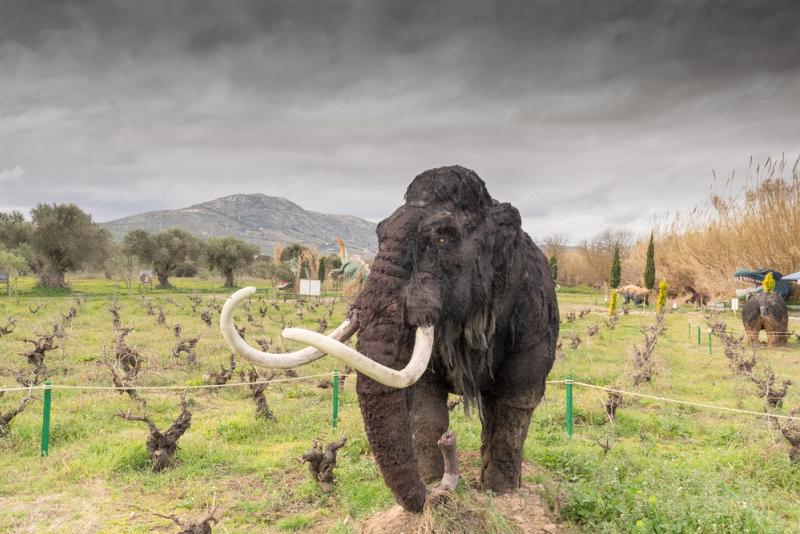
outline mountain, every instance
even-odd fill
[[[180,228],[202,237],[232,236],[257,245],[266,254],[273,254],[275,244],[286,246],[292,243],[315,246],[325,253],[337,252],[336,237],[341,237],[345,242],[350,253],[371,257],[377,252],[376,224],[363,219],[346,215],[330,215],[306,210],[285,198],[256,194],[237,194],[180,209],[148,212],[99,224],[114,235],[115,239],[120,240],[131,230],[142,229],[152,233],[172,228]]]

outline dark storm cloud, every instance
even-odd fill
[[[771,154],[797,154],[800,144],[797,96],[800,92],[800,4],[791,0],[768,2],[522,2],[386,2],[365,1],[311,2],[146,1],[44,2],[0,1],[0,208],[26,207],[38,201],[76,201],[104,220],[142,210],[181,206],[240,191],[283,195],[311,209],[382,218],[401,202],[403,190],[414,175],[433,166],[458,163],[474,168],[486,181],[493,196],[518,206],[531,234],[565,231],[577,240],[611,224],[643,228],[654,213],[704,201],[712,168],[727,170]]]

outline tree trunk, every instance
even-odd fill
[[[225,286],[223,286],[227,288],[231,288],[235,287],[234,284],[234,274],[233,270],[227,270],[224,272],[225,278]]]
[[[172,287],[168,279],[169,278],[168,274],[162,273],[156,273],[157,278],[159,282],[158,288],[165,289],[171,289]]]
[[[65,272],[52,269],[47,269],[39,274],[40,281],[43,286],[47,288],[63,288],[67,287],[65,281]]]

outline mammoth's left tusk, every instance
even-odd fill
[[[337,358],[348,366],[373,379],[385,385],[396,388],[405,388],[415,383],[425,371],[430,360],[432,352],[434,339],[434,326],[417,327],[414,347],[411,358],[405,368],[401,370],[394,370],[370,359],[354,349],[335,339],[308,330],[297,328],[285,328],[282,334],[284,338],[300,342],[315,347],[319,350]]]
[[[320,358],[325,354],[311,347],[288,353],[271,353],[258,350],[248,345],[236,330],[233,317],[236,307],[243,301],[255,293],[257,288],[247,287],[237,291],[230,296],[224,305],[220,317],[220,325],[222,336],[230,348],[240,355],[258,365],[270,368],[290,368],[304,365]],[[357,330],[357,323],[346,320],[329,335],[333,338],[343,340],[349,339]]]

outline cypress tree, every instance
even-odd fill
[[[325,280],[326,274],[326,270],[325,259],[323,258],[319,260],[318,274],[318,278],[320,282],[324,282]]]
[[[653,234],[651,231],[651,234],[647,250],[646,263],[644,274],[644,284],[647,289],[650,290],[654,289],[655,285],[656,275],[654,252],[654,241]]]
[[[553,282],[557,282],[558,278],[558,261],[557,256],[554,255],[549,258],[549,263],[551,270],[551,274]]]
[[[612,264],[610,275],[610,280],[609,280],[611,288],[618,288],[620,284],[621,278],[621,271],[619,249],[619,245],[615,245],[613,253]]]

